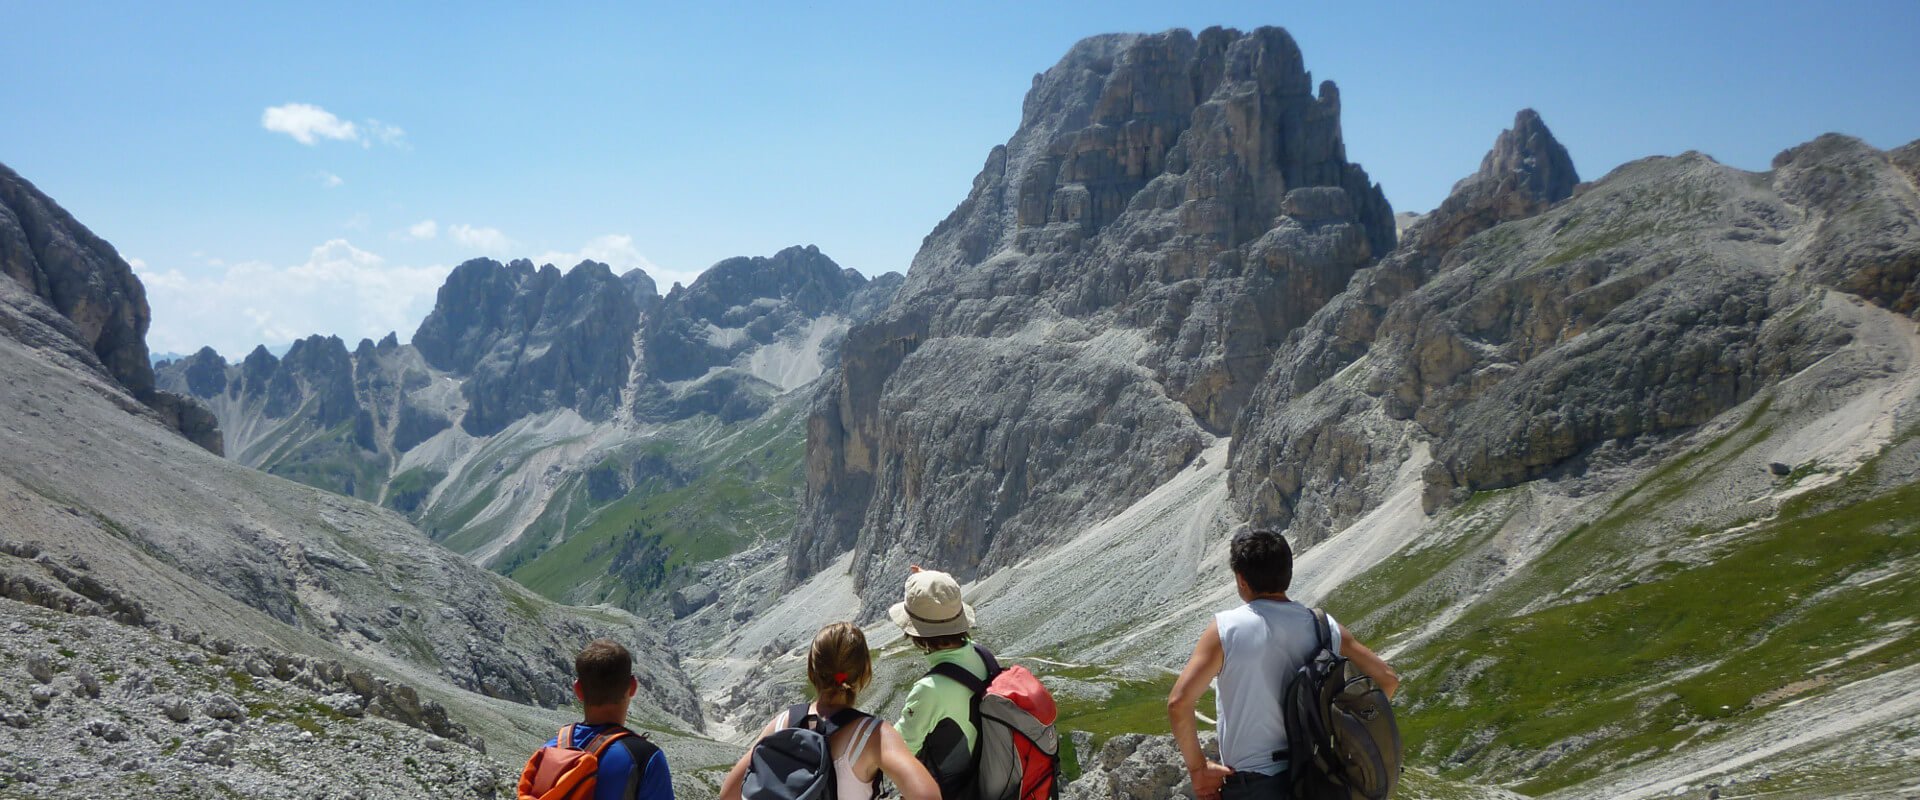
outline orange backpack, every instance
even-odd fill
[[[572,747],[574,724],[560,729],[554,746],[539,748],[527,761],[518,784],[517,800],[564,800],[568,798],[592,798],[595,792],[601,754],[617,740],[634,734],[622,727],[613,727],[596,735],[581,748]],[[643,769],[645,764],[636,764],[634,769]]]

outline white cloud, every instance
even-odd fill
[[[367,148],[379,144],[404,150],[412,149],[402,127],[370,118],[358,123],[341,118],[319,106],[302,103],[289,103],[264,109],[261,120],[262,127],[271,132],[285,133],[300,143],[311,147],[323,139],[358,143]]]
[[[336,188],[342,186],[345,182],[343,178],[333,173],[323,171],[317,174],[321,185],[325,188]]]
[[[360,141],[360,134],[354,123],[339,118],[321,107],[302,103],[290,103],[265,109],[261,119],[262,127],[269,131],[287,134],[303,145],[313,146],[321,139],[347,141]]]
[[[449,226],[447,230],[449,236],[458,244],[468,249],[494,255],[504,254],[514,245],[513,241],[496,228],[471,226],[463,223]]]
[[[385,145],[401,149],[410,149],[410,144],[406,139],[406,133],[404,129],[398,126],[385,123],[379,120],[370,118],[365,122],[366,137],[363,141],[363,145],[370,146],[376,141]]]
[[[593,238],[576,251],[564,251],[550,250],[532,259],[537,264],[553,264],[564,269],[575,265],[584,260],[590,260],[606,263],[617,272],[638,267],[652,274],[659,268],[637,250],[630,235],[618,234],[608,234]]]
[[[552,264],[563,269],[568,269],[584,260],[592,260],[608,264],[616,274],[638,267],[649,275],[663,294],[676,282],[689,285],[700,273],[674,270],[658,265],[638,251],[632,236],[624,234],[606,234],[590,240],[577,250],[571,251],[549,250],[532,259],[537,264]]]
[[[256,344],[280,345],[315,333],[338,335],[351,347],[361,338],[378,338],[389,331],[400,331],[404,340],[430,310],[450,267],[434,265],[417,267],[389,265],[379,255],[357,248],[344,239],[334,239],[314,248],[304,263],[284,267],[255,261],[236,264],[221,271],[192,268],[191,272],[176,268],[154,269],[141,262],[134,269],[144,284],[153,313],[148,342],[154,351],[190,353],[207,344],[231,359],[240,358]]]
[[[427,219],[416,223],[408,227],[406,233],[407,237],[416,240],[432,240],[438,235],[438,225],[435,220]]]

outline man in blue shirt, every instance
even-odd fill
[[[584,709],[583,722],[568,727],[572,734],[571,747],[582,749],[602,733],[623,728],[630,704],[638,689],[638,682],[633,674],[631,654],[624,646],[605,638],[590,642],[575,658],[576,678],[573,688]],[[621,736],[601,753],[593,800],[670,800],[674,797],[669,770],[663,753],[639,734]],[[547,743],[547,747],[559,746],[557,737]]]

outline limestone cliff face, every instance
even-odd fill
[[[1743,173],[1696,153],[1633,162],[1571,196],[1572,168],[1538,119],[1524,113],[1482,165],[1440,209],[1417,222],[1398,249],[1319,313],[1276,365],[1236,430],[1232,478],[1235,507],[1255,525],[1286,528],[1308,543],[1339,530],[1379,503],[1389,480],[1418,447],[1432,454],[1424,469],[1423,505],[1430,511],[1477,491],[1634,460],[1663,438],[1693,429],[1833,352],[1851,338],[1845,321],[1824,309],[1829,291],[1847,292],[1901,313],[1913,313],[1915,258],[1920,256],[1920,200],[1893,157],[1847,137],[1829,136],[1782,154],[1771,174]]]
[[[71,322],[71,336],[93,354],[101,371],[155,412],[156,418],[204,448],[217,453],[223,449],[220,433],[210,414],[185,397],[164,395],[156,389],[145,337],[151,318],[143,287],[113,246],[96,236],[49,197],[5,165],[0,165],[0,274],[9,277]]]
[[[465,378],[462,389],[469,406],[461,425],[476,436],[494,433],[527,414],[558,407],[572,408],[588,419],[608,419],[619,406],[632,361],[632,340],[642,314],[639,292],[615,276],[605,264],[586,261],[563,274],[551,265],[536,269],[530,261],[518,260],[504,267],[490,259],[475,259],[459,266],[442,289],[434,311],[422,324],[413,342],[429,365]]]
[[[1119,510],[1186,464],[1213,436],[1227,432],[1285,337],[1396,240],[1391,210],[1361,169],[1347,161],[1340,133],[1338,93],[1330,82],[1315,89],[1294,41],[1277,27],[1247,33],[1218,29],[1090,38],[1034,81],[1014,137],[992,151],[966,200],[928,236],[893,307],[853,332],[809,422],[807,514],[789,560],[790,576],[802,577],[854,546],[857,582],[920,558],[968,576],[1006,564],[1066,524]]]

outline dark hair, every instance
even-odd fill
[[[631,654],[625,647],[610,639],[600,638],[591,642],[576,656],[575,667],[584,703],[590,707],[619,702],[624,699],[633,675]]]
[[[1267,530],[1256,530],[1236,535],[1230,543],[1230,565],[1233,571],[1247,583],[1248,588],[1257,594],[1269,594],[1285,592],[1292,581],[1293,555],[1289,545],[1281,534]]]
[[[932,652],[953,649],[963,646],[969,642],[969,633],[958,633],[949,635],[929,637],[908,636],[908,637],[915,646],[924,652]]]
[[[817,633],[808,654],[808,677],[821,702],[852,706],[859,692],[865,688],[872,678],[870,653],[862,630],[848,621],[827,625]]]

